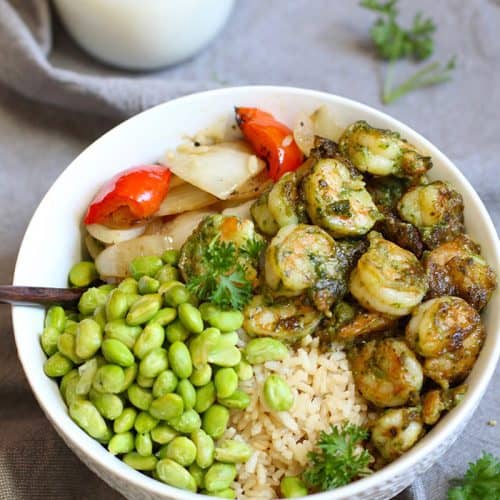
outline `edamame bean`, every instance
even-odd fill
[[[68,333],[63,333],[58,336],[57,342],[57,348],[59,352],[71,360],[74,364],[79,364],[83,362],[83,359],[76,355],[76,341],[74,336]]]
[[[119,289],[114,289],[110,294],[107,300],[105,308],[107,320],[111,321],[118,319],[123,319],[127,315],[128,307],[128,299],[126,293]]]
[[[284,498],[293,498],[304,497],[308,495],[308,490],[306,486],[302,480],[297,476],[286,476],[281,479],[280,486],[281,493]]]
[[[106,283],[97,287],[97,288],[108,296],[110,292],[116,288],[116,285],[110,283]]]
[[[104,291],[94,287],[95,288],[90,288],[84,292],[80,298],[78,305],[78,309],[82,315],[89,315],[93,314],[96,308],[101,305],[105,305],[107,298],[107,293]]]
[[[120,416],[123,411],[123,403],[119,396],[115,394],[101,393],[91,388],[89,395],[90,400],[94,405],[103,417],[109,420],[114,420]]]
[[[200,368],[208,363],[208,356],[209,352],[215,345],[221,334],[219,330],[214,328],[208,328],[196,337],[191,340],[189,344],[189,348],[193,364],[196,368]]]
[[[220,498],[231,499],[236,499],[236,492],[231,488],[226,488],[224,489],[211,492],[209,491],[205,491],[202,493],[208,496]]]
[[[166,332],[166,336],[169,342],[172,343],[179,341],[183,342],[185,340],[189,337],[190,333],[187,329],[181,322],[180,320],[176,320],[167,326],[165,332]]]
[[[234,464],[214,463],[208,470],[205,475],[205,488],[210,492],[228,489],[236,477],[237,471]]]
[[[123,462],[133,468],[137,470],[144,471],[151,471],[155,470],[158,461],[156,457],[152,455],[145,457],[136,452],[131,452],[126,454],[122,458]]]
[[[111,437],[111,434],[104,419],[94,405],[90,401],[82,400],[74,400],[69,407],[69,413],[72,419],[88,434],[92,437],[103,443],[108,442]]]
[[[69,283],[73,286],[78,287],[86,287],[99,278],[99,276],[94,263],[89,261],[81,261],[74,265],[71,269],[68,276]]]
[[[149,276],[142,276],[138,282],[138,290],[141,295],[149,294],[153,294],[157,292],[160,286],[160,282],[156,279]]]
[[[97,322],[89,318],[81,321],[78,326],[76,334],[76,342],[75,347],[76,355],[83,359],[88,359],[95,355],[101,345],[103,339],[101,326]]]
[[[136,295],[139,293],[138,290],[138,285],[137,281],[133,278],[132,277],[128,277],[119,283],[117,288],[126,294]]]
[[[153,387],[155,380],[155,378],[145,377],[139,373],[136,379],[136,383],[141,387],[149,389]]]
[[[182,379],[178,384],[176,390],[177,394],[181,396],[184,402],[184,408],[187,410],[194,408],[196,401],[196,390],[192,384],[188,379]]]
[[[242,359],[238,365],[236,365],[235,370],[238,376],[239,380],[244,381],[250,380],[253,376],[253,369],[251,365],[244,360]]]
[[[148,321],[147,325],[154,323],[158,324],[161,326],[165,326],[169,324],[175,320],[177,316],[177,310],[174,308],[166,307],[161,309]]]
[[[136,341],[142,330],[140,326],[131,326],[126,324],[125,320],[121,319],[113,320],[107,323],[104,329],[105,334],[106,338],[113,338],[120,341],[124,344],[131,350],[136,342]]]
[[[74,335],[76,335],[76,331],[78,326],[78,321],[74,321],[69,319],[67,319],[66,324],[64,329],[64,333],[68,333]]]
[[[101,330],[104,330],[107,320],[106,314],[106,310],[105,306],[101,305],[95,308],[94,313],[93,312],[91,319],[93,319],[101,328]],[[76,334],[78,323],[77,323],[74,329],[74,333],[76,336]]]
[[[72,361],[59,352],[56,352],[45,361],[43,369],[45,374],[50,377],[54,378],[63,376],[69,372],[72,369],[73,365]]]
[[[239,337],[237,332],[233,331],[234,332],[223,333],[220,338],[220,342],[225,345],[229,345],[236,346],[239,340]]]
[[[173,439],[178,435],[177,431],[176,431],[171,427],[165,423],[161,422],[155,427],[151,431],[151,437],[153,441],[161,445],[169,443]]]
[[[97,371],[98,367],[98,363],[96,358],[92,358],[80,366],[78,370],[79,376],[78,384],[76,386],[76,393],[83,396],[88,394],[91,388],[93,379]]]
[[[134,427],[137,432],[141,434],[147,433],[151,431],[158,425],[159,421],[146,411],[141,411],[137,416],[134,423]]]
[[[224,338],[226,334],[222,335],[216,340],[215,345],[208,350],[208,361],[213,364],[223,367],[232,367],[237,365],[241,360],[241,353],[239,349],[227,342]]]
[[[176,376],[173,371],[169,370],[165,370],[156,377],[152,390],[154,398],[158,398],[168,393],[171,393],[175,391],[178,384],[178,380]]]
[[[193,432],[201,427],[201,419],[199,415],[195,410],[191,409],[184,412],[179,417],[175,417],[168,420],[169,425],[170,425],[177,431],[185,434]]]
[[[145,411],[149,409],[153,399],[151,392],[143,388],[136,384],[132,384],[127,391],[128,398],[131,403],[137,408]]]
[[[204,328],[203,322],[200,311],[195,307],[191,304],[186,302],[179,305],[178,310],[179,320],[187,330],[193,333],[201,333]]]
[[[114,420],[113,427],[114,432],[118,434],[124,433],[130,431],[134,426],[137,415],[137,409],[130,407],[124,409],[122,413]]]
[[[280,341],[272,338],[257,338],[249,341],[245,349],[245,355],[246,359],[251,365],[263,363],[269,361],[277,361],[285,359],[289,356],[288,348]]]
[[[207,363],[207,364],[203,365],[199,368],[193,368],[193,372],[189,380],[194,386],[199,387],[203,386],[209,383],[212,377],[212,369],[211,365]]]
[[[207,317],[206,321],[212,326],[218,328],[222,332],[231,332],[236,330],[242,327],[244,319],[242,312],[235,310],[225,311],[216,309],[216,310],[210,308],[207,312]]]
[[[105,339],[102,343],[101,347],[104,358],[111,363],[113,363],[125,368],[131,366],[134,362],[135,359],[134,356],[127,346],[120,341],[116,339]]]
[[[172,307],[176,307],[183,303],[187,303],[190,299],[190,294],[186,287],[182,284],[175,284],[167,289],[164,294],[164,299],[166,304]]]
[[[159,461],[156,466],[156,471],[160,480],[170,485],[178,488],[187,490],[192,492],[196,492],[196,482],[189,472],[183,467],[176,462],[168,458],[166,458]]]
[[[188,378],[192,373],[193,368],[190,353],[188,349],[185,344],[179,341],[175,341],[170,347],[168,351],[168,360],[172,370],[180,379],[184,378]]]
[[[155,273],[155,278],[160,284],[169,282],[170,281],[179,279],[179,270],[174,267],[170,265],[165,265],[157,271],[156,275]]]
[[[165,333],[163,327],[160,325],[155,323],[153,324],[149,324],[145,326],[142,332],[137,339],[133,348],[135,356],[142,359],[151,351],[162,346],[165,339]]]
[[[64,401],[66,402],[67,406],[69,406],[66,397],[66,392],[69,385],[72,384],[73,386],[73,390],[75,389],[80,377],[77,369],[73,369],[68,372],[62,377],[59,385],[59,389]]]
[[[250,403],[250,398],[248,394],[240,390],[236,390],[232,395],[226,398],[221,398],[217,401],[222,405],[231,409],[243,409],[247,408]]]
[[[174,461],[183,466],[187,466],[191,465],[194,461],[196,457],[197,449],[194,443],[188,438],[184,436],[180,436],[173,439],[167,446],[166,454],[166,458],[169,458]]]
[[[107,364],[98,368],[93,380],[93,388],[99,392],[115,394],[121,392],[125,381],[125,375],[123,369],[119,366],[115,364]]]
[[[139,297],[131,306],[126,317],[126,323],[132,326],[136,326],[147,322],[160,310],[162,301],[160,294],[148,294]]]
[[[175,266],[178,264],[180,257],[180,252],[179,250],[171,249],[172,250],[167,250],[163,253],[161,257],[162,261],[166,264],[171,264],[169,265]]]
[[[129,271],[131,275],[134,279],[139,280],[143,276],[148,276],[153,277],[163,265],[161,258],[156,256],[138,256],[131,261],[129,265]]]
[[[290,410],[294,402],[294,397],[290,388],[284,379],[278,375],[273,374],[268,376],[264,383],[263,394],[265,402],[269,409],[277,411],[286,411]]]
[[[227,408],[218,404],[214,404],[207,409],[203,415],[202,423],[202,427],[205,432],[214,439],[219,439],[225,432],[229,419],[229,412]],[[225,487],[215,489],[223,489]]]
[[[135,447],[138,454],[145,457],[152,455],[153,450],[153,446],[151,438],[149,433],[144,433],[142,434],[137,434],[135,440]]]
[[[120,392],[123,392],[127,390],[132,384],[136,378],[137,373],[138,371],[138,367],[136,363],[133,363],[132,365],[126,368],[124,368],[124,382]]]
[[[191,438],[196,446],[197,452],[196,457],[196,461],[197,465],[203,469],[210,467],[214,461],[214,453],[215,447],[213,439],[202,429],[198,429],[191,433]]]
[[[152,378],[156,378],[160,373],[168,368],[168,360],[167,351],[160,347],[158,347],[148,352],[141,361],[139,365],[139,374],[142,376]]]
[[[238,377],[234,369],[230,368],[221,368],[215,373],[214,381],[216,392],[218,398],[225,398],[231,396],[235,392],[238,387]]]
[[[134,450],[134,435],[130,432],[116,433],[110,440],[108,444],[108,450],[114,455],[128,453]]]
[[[196,390],[196,402],[194,408],[198,413],[203,413],[215,402],[216,398],[216,392],[214,383],[212,381]]]
[[[195,462],[190,465],[188,469],[190,473],[195,480],[198,488],[203,488],[204,484],[204,477],[205,473],[201,467]]]
[[[152,416],[161,420],[169,420],[182,415],[184,408],[184,404],[182,398],[178,395],[173,393],[169,393],[153,400],[149,409]]]
[[[215,459],[220,462],[231,463],[244,463],[251,457],[252,453],[252,448],[246,443],[241,441],[233,440],[224,440],[215,450]]]
[[[61,306],[51,306],[47,311],[45,316],[44,325],[46,327],[55,328],[60,334],[64,331],[67,320],[66,314],[64,310]]]

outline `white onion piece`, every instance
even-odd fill
[[[145,225],[131,227],[126,229],[113,229],[100,224],[90,224],[85,226],[89,234],[94,238],[106,244],[113,244],[139,237],[145,232]]]
[[[86,234],[84,240],[86,249],[93,260],[95,260],[100,253],[102,252],[105,247],[103,243],[100,242],[94,238],[89,234]]]
[[[171,240],[174,249],[179,249],[206,216],[215,214],[215,211],[201,210],[197,211],[193,211],[184,213],[169,221],[163,224],[160,230],[160,234],[168,236]]]
[[[219,200],[210,194],[188,183],[184,183],[170,190],[161,204],[159,210],[154,214],[157,216],[171,215],[192,210],[200,209],[215,203]]]
[[[331,140],[337,142],[340,138],[343,132],[343,128],[339,126],[330,110],[327,106],[323,105],[313,112],[310,117],[312,121],[314,130],[314,134]]]
[[[176,152],[168,153],[162,162],[169,167],[174,174],[188,182],[220,199],[226,199],[241,186],[264,169],[265,163],[254,155],[249,145],[242,141],[237,141],[197,147],[191,144],[186,144],[179,147]]]
[[[242,219],[247,219],[252,220],[250,209],[251,206],[254,202],[254,200],[250,200],[246,202],[232,207],[225,208],[222,212],[223,215],[232,216],[236,216]]]
[[[174,248],[172,238],[166,235],[144,235],[136,238],[111,245],[102,251],[95,260],[96,268],[102,279],[113,278],[122,278],[127,276],[129,263],[136,257],[143,255],[160,255],[166,250]]]
[[[315,135],[314,125],[311,117],[302,112],[299,116],[294,127],[293,132],[294,139],[299,148],[305,156],[309,156],[311,150],[314,146],[314,133]]]

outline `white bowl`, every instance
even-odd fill
[[[153,69],[175,64],[193,55],[213,39],[227,21],[235,0],[53,0],[62,21],[68,31],[79,45],[95,57],[107,63],[128,69],[141,70]]]
[[[80,224],[87,205],[102,182],[121,170],[133,165],[158,160],[167,148],[175,147],[186,134],[192,134],[209,125],[222,116],[232,115],[234,105],[259,107],[274,114],[280,119],[291,124],[299,112],[313,110],[323,104],[330,108],[341,126],[363,118],[375,126],[388,128],[398,131],[424,153],[433,157],[434,166],[429,177],[448,180],[462,193],[465,204],[465,220],[468,233],[481,244],[483,255],[496,270],[500,270],[500,254],[497,236],[490,218],[478,195],[450,160],[428,141],[407,126],[384,114],[357,102],[329,94],[293,88],[260,86],[224,89],[191,95],[158,106],[129,119],[100,138],[76,158],[59,177],[40,204],[28,227],[19,252],[14,279],[15,285],[65,286],[68,269],[79,259],[81,241]],[[114,488],[129,498],[140,499],[172,499],[195,500],[200,496],[172,488],[131,469],[81,430],[69,417],[55,382],[46,377],[43,372],[44,355],[39,345],[38,337],[42,328],[44,313],[40,308],[15,306],[13,310],[13,321],[18,354],[31,387],[44,412],[70,448],[97,474]],[[371,476],[330,492],[314,495],[314,499],[387,499],[401,491],[442,456],[464,429],[482,397],[493,374],[500,352],[500,308],[494,306],[498,301],[498,290],[483,315],[487,337],[479,358],[468,380],[469,390],[463,402],[449,413],[416,446],[393,463]]]

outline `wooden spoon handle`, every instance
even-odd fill
[[[61,304],[73,304],[77,302],[86,288],[59,288],[37,287],[0,285],[0,303],[13,304],[29,304],[34,305],[41,304],[43,305],[56,303]]]

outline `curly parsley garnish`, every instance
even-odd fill
[[[312,487],[324,491],[345,485],[357,478],[367,475],[372,472],[368,467],[373,458],[367,450],[360,450],[358,445],[368,437],[368,432],[359,426],[348,424],[341,428],[333,426],[330,433],[322,431],[316,445],[318,451],[309,452],[310,467],[303,475],[305,481]]]

